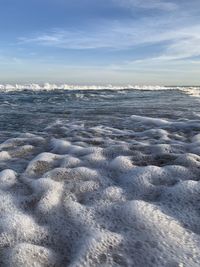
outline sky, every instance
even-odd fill
[[[146,84],[167,85],[200,85],[200,0],[194,0],[75,0],[0,0],[0,83],[39,83],[48,82],[78,84],[137,84],[142,85]]]

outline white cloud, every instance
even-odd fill
[[[137,23],[129,23],[129,25],[116,23],[105,26],[94,31],[83,32],[77,31],[54,30],[48,33],[43,33],[30,37],[20,38],[20,42],[24,44],[32,44],[68,49],[78,49],[82,50],[89,49],[101,49],[105,48],[118,50],[133,49],[137,47],[152,45],[160,45],[160,43],[165,43],[163,50],[160,54],[157,55],[160,59],[167,60],[183,59],[200,55],[200,24],[198,25],[186,27],[179,27],[176,29],[171,29],[169,25],[165,25],[161,22],[157,25],[151,21],[141,22]],[[147,23],[149,27],[146,27]]]
[[[136,8],[153,9],[157,9],[167,11],[172,11],[177,9],[178,8],[177,4],[176,4],[172,2],[160,0],[112,0],[116,3],[124,7],[133,8],[138,7]]]

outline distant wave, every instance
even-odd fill
[[[141,86],[137,85],[126,85],[122,86],[108,85],[102,86],[104,85],[82,85],[56,84],[45,83],[42,85],[34,83],[30,83],[32,84],[0,84],[0,91],[17,91],[30,90],[37,91],[44,90],[48,91],[53,90],[117,90],[149,90],[153,90],[151,91],[160,90],[177,90],[181,91],[186,94],[193,96],[200,97],[200,85],[199,87],[195,87],[191,86],[192,87],[171,86],[161,86],[145,85]]]
[[[186,88],[182,88],[178,89],[180,90],[186,94],[192,96],[196,97],[200,97],[200,87],[188,87],[190,88],[184,87]]]
[[[81,85],[57,84],[44,83],[43,85],[33,83],[31,84],[14,84],[16,85],[10,84],[0,84],[0,90],[6,91],[6,90],[10,91],[15,90],[54,90],[58,89],[65,90],[111,90],[123,90],[130,89],[149,90],[158,90],[171,89],[173,88],[168,88],[164,86],[153,86],[147,85],[149,86],[129,85],[120,86],[110,85]]]

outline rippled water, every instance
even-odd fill
[[[132,115],[137,115],[177,119],[184,118],[193,119],[197,118],[200,111],[199,98],[191,97],[177,90],[149,91],[132,90],[112,91],[106,90],[96,91],[92,90],[88,91],[73,91],[56,90],[52,91],[42,91],[36,92],[32,91],[10,92],[0,92],[0,125],[1,131],[12,132],[30,132],[41,131],[49,124],[59,120],[64,122],[78,120],[91,125],[105,125],[121,127],[129,127],[129,125],[124,125],[124,119]]]

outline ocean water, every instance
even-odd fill
[[[48,91],[43,90],[35,91],[31,90],[17,91],[0,91],[0,122],[1,132],[5,131],[12,132],[32,132],[43,131],[49,124],[54,123],[59,120],[64,123],[78,121],[87,125],[100,125],[115,126],[118,128],[128,128],[132,125],[126,123],[127,119],[132,115],[146,116],[179,120],[180,119],[198,119],[200,112],[199,100],[200,100],[200,89],[196,90],[199,95],[188,97],[187,91],[177,89],[165,90],[153,90],[151,87],[151,90],[138,90],[140,89],[126,90],[61,90],[63,89]]]
[[[108,87],[60,88],[53,90],[55,86],[40,87],[31,85],[26,87],[0,86],[0,266],[133,266],[137,267],[144,266],[177,266],[200,267],[200,261],[200,140],[200,88],[188,87],[144,87],[122,88]]]

